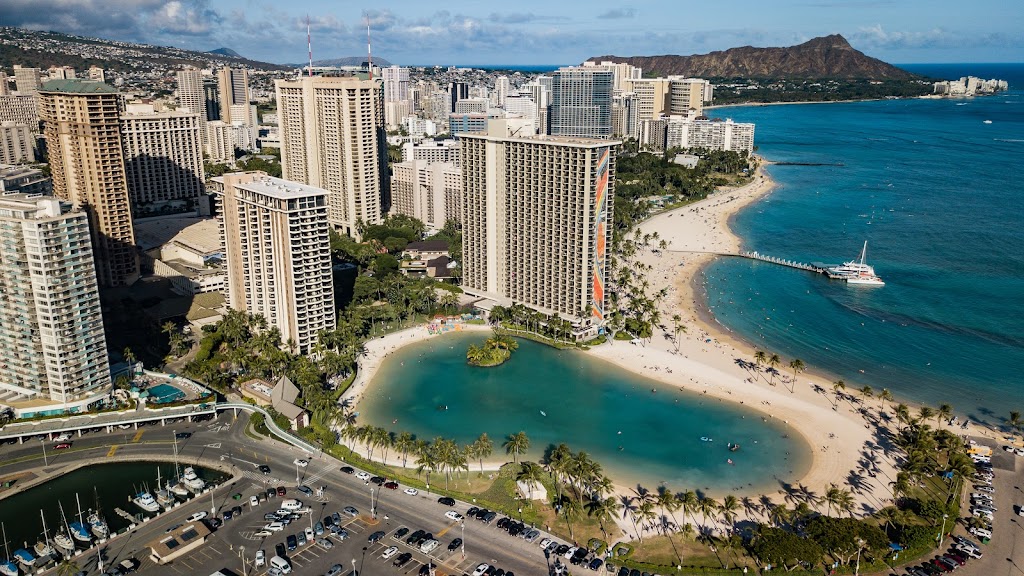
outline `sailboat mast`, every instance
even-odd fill
[[[863,265],[865,261],[867,241],[865,241],[862,250],[860,257],[860,264]]]
[[[46,541],[47,545],[49,545],[48,534],[45,522],[45,517],[41,508],[40,513],[42,522],[44,541]]]
[[[5,551],[5,560],[10,558],[8,543],[6,536],[5,526],[0,522],[0,529],[2,529]]]
[[[80,502],[79,495],[76,491],[76,503],[78,511],[78,516],[79,522],[80,524],[85,525],[84,524]]]

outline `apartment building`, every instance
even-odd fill
[[[552,73],[551,104],[549,111],[549,133],[554,136],[601,138],[610,138],[612,133],[611,111],[614,79],[612,71],[596,69],[591,67],[564,67]]]
[[[408,142],[402,145],[402,161],[407,162],[415,160],[424,161],[428,163],[450,163],[458,166],[460,162],[460,142],[451,138],[444,140],[424,140],[417,142]]]
[[[735,123],[731,119],[699,120],[677,119],[672,117],[665,124],[665,137],[662,149],[677,147],[682,148],[701,148],[749,153],[753,152],[755,127],[754,123]]]
[[[393,164],[391,214],[402,214],[416,218],[424,222],[430,229],[441,229],[449,219],[462,223],[462,180],[460,168],[452,163],[432,163],[422,160],[412,160]]]
[[[159,215],[168,211],[181,212],[183,208],[193,208],[200,195],[205,192],[203,161],[199,125],[205,123],[199,113],[189,111],[155,112],[151,104],[129,104],[121,120],[122,138],[129,195],[135,217]]]
[[[36,93],[19,93],[0,96],[0,122],[9,122],[28,126],[34,135],[39,133],[39,126],[38,97]]]
[[[28,125],[9,122],[0,122],[0,164],[10,164],[31,163],[36,161],[36,138],[33,130]]]
[[[238,122],[255,125],[250,110],[250,98],[248,82],[248,72],[244,69],[234,69],[226,67],[218,71],[218,83],[221,120],[227,123]]]
[[[16,86],[16,91],[26,95],[38,91],[41,86],[41,70],[38,68],[25,67],[15,64],[13,67]]]
[[[263,316],[270,325],[280,329],[283,343],[293,342],[297,352],[306,353],[314,346],[320,331],[333,329],[336,325],[328,220],[328,190],[268,176],[260,171],[227,174],[213,179],[217,205],[217,215],[227,272],[227,303],[233,309]]]
[[[80,409],[108,393],[111,382],[90,234],[89,215],[54,197],[37,194],[13,193],[0,196],[0,403],[15,406],[22,401],[34,403],[36,412],[45,408],[39,401],[51,401],[55,412]]]
[[[380,223],[388,206],[387,142],[384,127],[382,90],[379,82],[351,77],[324,77],[317,76],[276,81],[283,175],[285,179],[328,190],[328,217],[331,225],[354,237],[358,235],[358,224],[370,225]]]
[[[97,276],[101,286],[113,287],[133,284],[140,274],[128,193],[120,127],[121,95],[112,87],[103,83],[80,79],[47,81],[40,90],[40,112],[49,155],[55,195],[87,210],[89,215]]]
[[[178,87],[177,94],[180,108],[200,115],[199,127],[201,144],[205,146],[207,142],[207,131],[206,124],[209,114],[203,75],[199,69],[192,67],[187,67],[176,73]]]
[[[493,128],[488,134],[466,134],[462,136],[463,211],[463,289],[503,304],[521,303],[546,313],[556,313],[573,322],[585,315],[582,325],[599,324],[604,320],[607,247],[611,240],[616,152],[620,141],[550,136],[514,137]]]

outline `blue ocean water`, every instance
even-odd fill
[[[1024,242],[1024,67],[1019,64],[903,66],[932,77],[955,78],[968,74],[1009,80],[1010,92],[970,99],[904,100],[855,103],[721,108],[712,115],[756,123],[756,143],[762,156],[776,162],[821,163],[825,166],[771,166],[768,170],[780,187],[734,217],[732,225],[747,249],[807,262],[837,263],[856,258],[865,239],[869,242],[868,260],[887,284],[881,288],[853,287],[793,269],[734,259],[715,262],[705,272],[707,301],[718,321],[749,342],[788,358],[799,357],[813,369],[824,370],[851,385],[890,389],[898,398],[934,405],[948,401],[959,415],[990,423],[1001,423],[1010,410],[1024,409]]]
[[[469,344],[480,344],[485,336],[478,334],[448,334],[397,350],[384,362],[359,405],[359,422],[381,426],[395,433],[406,431],[428,440],[440,435],[466,445],[485,431],[495,444],[495,458],[505,458],[502,443],[508,435],[524,430],[531,442],[527,459],[538,460],[548,446],[564,442],[573,450],[588,452],[614,481],[624,486],[641,485],[652,490],[662,483],[673,490],[700,490],[717,495],[737,490],[774,492],[781,481],[794,482],[806,472],[810,462],[810,448],[798,434],[789,434],[786,424],[775,419],[762,420],[758,412],[664,385],[576,351],[561,351],[525,340],[509,361],[497,367],[482,368],[466,365],[465,354]],[[742,445],[738,452],[728,451],[729,442]]]

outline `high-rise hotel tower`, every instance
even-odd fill
[[[73,410],[72,402],[108,393],[111,380],[87,213],[51,196],[18,193],[0,196],[0,396],[6,404],[20,400],[50,400]]]
[[[211,187],[216,190],[218,220],[228,276],[227,302],[231,308],[253,314],[261,314],[270,325],[280,328],[283,343],[294,342],[297,352],[307,353],[316,342],[320,331],[333,329],[336,325],[330,246],[327,216],[327,190],[268,176],[260,171],[227,174],[213,179]]]
[[[611,238],[616,154],[619,141],[548,136],[512,137],[493,130],[487,134],[461,134],[462,147],[463,200],[463,287],[467,292],[494,299],[503,304],[521,303],[546,313],[557,313],[570,321],[582,316],[595,323],[603,322],[606,306],[606,257]]]
[[[139,278],[139,264],[135,243],[123,155],[120,120],[122,109],[120,94],[112,87],[101,82],[77,79],[46,81],[40,90],[40,117],[44,124],[44,132],[49,154],[55,196],[71,201],[77,207],[84,207],[89,215],[97,277],[101,285],[111,287],[130,285]]]
[[[276,81],[283,178],[328,190],[328,218],[331,225],[353,236],[358,236],[358,224],[369,225],[380,223],[388,206],[387,144],[384,126],[383,100],[380,81],[361,80],[356,77],[315,77]]]

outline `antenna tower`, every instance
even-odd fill
[[[368,58],[368,62],[369,80],[373,80],[372,58],[372,54],[370,38],[370,18],[367,12],[366,16],[367,28],[367,38]]]
[[[308,73],[309,77],[313,77],[313,63],[311,43],[310,21],[308,13],[306,17],[307,31],[307,40],[308,48],[309,64]]]

